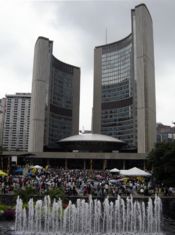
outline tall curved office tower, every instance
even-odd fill
[[[156,139],[156,115],[155,92],[154,56],[152,19],[147,7],[143,4],[142,4],[135,7],[131,12],[131,19],[132,25],[131,30],[131,34],[122,40],[112,43],[96,47],[94,57],[94,92],[93,115],[92,125],[93,125],[93,133],[100,133],[116,137],[126,142],[128,151],[134,151],[140,153],[144,153],[148,152],[152,149]]]
[[[32,89],[31,112],[29,139],[29,143],[28,152],[42,152],[45,147],[47,149],[54,148],[57,140],[71,135],[78,134],[79,130],[79,110],[80,88],[80,68],[61,62],[52,55],[53,42],[48,39],[43,37],[39,37],[36,42],[35,46],[34,55]]]

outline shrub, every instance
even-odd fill
[[[5,210],[3,214],[3,217],[7,220],[14,220],[15,218],[15,211],[16,210],[12,209],[8,208],[10,209]]]
[[[38,196],[38,192],[34,189],[32,187],[28,187],[24,190],[25,189],[20,189],[15,191],[16,194],[20,196],[19,197],[24,201],[22,202],[27,203],[31,197],[32,198],[34,196]]]
[[[0,204],[0,212],[3,211],[7,210],[9,207],[9,206],[4,204]]]
[[[4,211],[2,210],[0,210],[0,221],[4,220]]]
[[[58,188],[51,189],[45,194],[48,195],[49,195],[52,201],[54,199],[58,200],[59,198],[63,200],[65,197],[64,190],[60,187]]]
[[[15,213],[15,209],[11,207],[8,207],[10,206],[4,204],[0,204],[0,221],[5,220],[10,220],[14,219]]]

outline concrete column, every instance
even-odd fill
[[[65,160],[65,170],[69,169],[68,168],[68,163],[66,158]]]
[[[94,53],[94,87],[93,92],[94,96],[93,103],[92,125],[93,133],[101,133],[101,96],[101,80],[102,72],[101,68],[102,64],[101,60],[102,56],[102,48],[100,47],[96,47]]]
[[[104,171],[107,167],[107,160],[105,160],[107,159],[103,160],[103,169]]]
[[[91,158],[90,163],[90,169],[92,172],[93,166],[93,160]]]
[[[137,100],[137,131],[138,153],[146,153],[152,150],[156,141],[156,110],[155,87],[154,50],[153,29],[153,25],[151,16],[147,8],[144,4],[139,4],[132,13],[133,31],[134,47],[134,56],[135,60],[134,67],[134,77],[136,82]]]
[[[3,171],[3,157],[1,155],[1,168]]]
[[[83,169],[86,170],[86,160],[84,160],[83,163]]]
[[[123,169],[127,168],[126,167],[126,160],[123,160]]]
[[[8,157],[7,170],[8,175],[9,174],[11,166],[11,157]]]

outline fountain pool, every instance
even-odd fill
[[[23,206],[23,202],[19,197],[17,200],[16,209],[15,234],[24,235],[85,235],[102,235],[100,234],[109,235],[152,235],[150,234],[158,235],[163,234],[161,231],[161,222],[162,206],[161,199],[157,196],[153,199],[149,198],[148,202],[134,200],[132,196],[128,197],[124,200],[120,196],[113,202],[105,199],[103,203],[98,200],[94,200],[90,197],[87,203],[84,199],[78,199],[75,205],[70,200],[66,209],[63,209],[62,201],[60,200],[51,202],[50,197],[48,196],[42,200],[38,200],[35,204],[32,198],[28,203],[28,211]]]

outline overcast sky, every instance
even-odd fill
[[[93,96],[93,59],[94,47],[105,43],[106,39],[106,27],[108,34],[107,39],[108,43],[120,40],[131,33],[131,10],[142,1],[133,0],[97,1],[0,1],[0,99],[7,94],[13,94],[17,92],[31,92],[32,78],[33,55],[35,42],[38,36],[44,36],[54,41],[53,49],[53,53],[58,59],[81,68],[81,89],[80,112],[80,129],[91,129],[91,115]],[[157,122],[161,122],[168,125],[172,125],[172,121],[175,121],[175,28],[174,24],[175,20],[175,0],[147,0],[141,2],[146,3],[153,20],[155,57],[156,98],[157,114]]]

